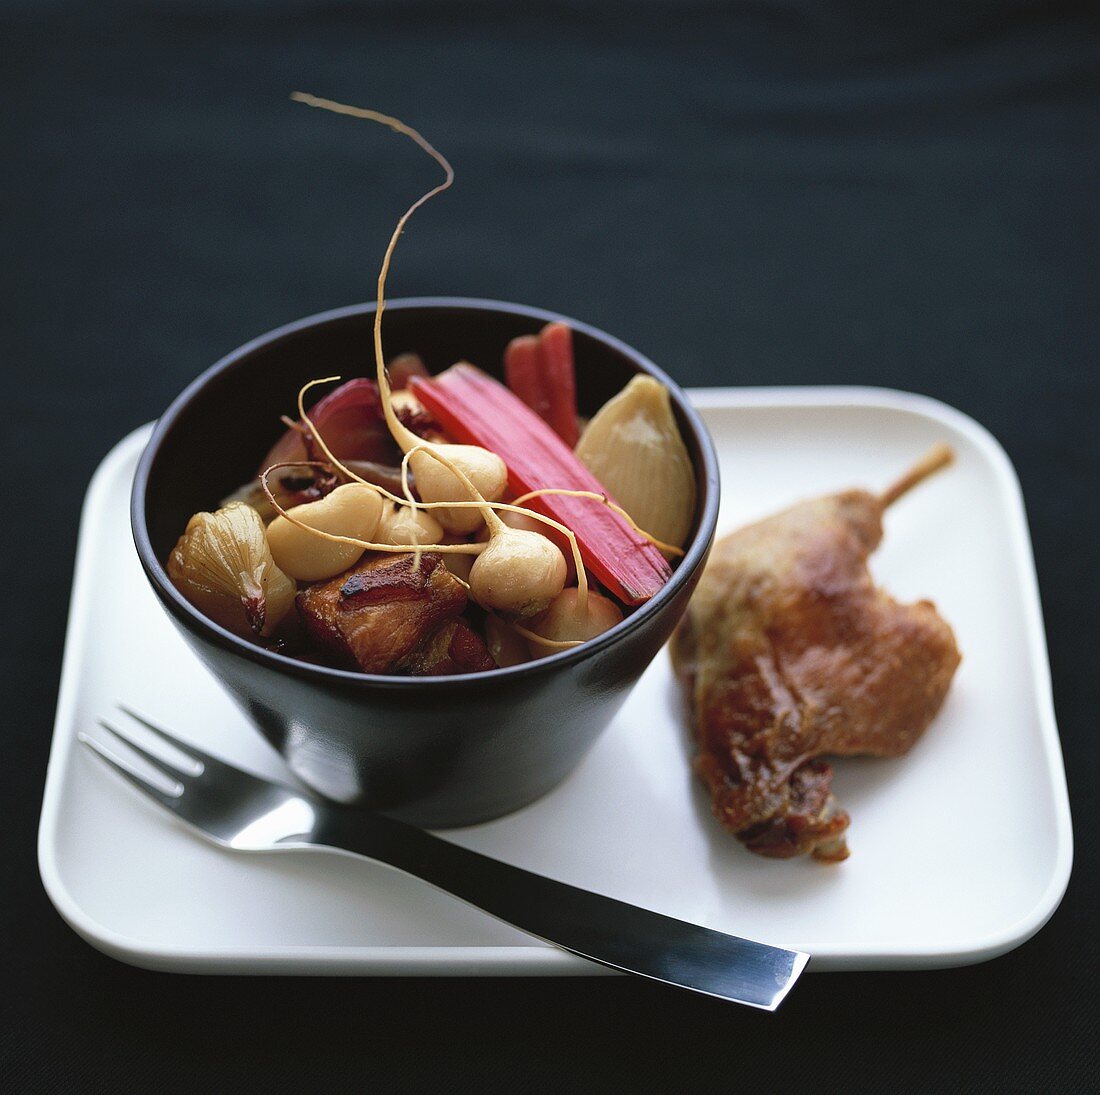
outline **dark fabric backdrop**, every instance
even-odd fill
[[[2,1],[0,19],[3,358],[8,410],[2,445],[14,486],[0,532],[9,613],[4,635],[5,728],[0,769],[4,880],[0,893],[0,1086],[12,1091],[253,1090],[269,1092],[447,1090],[465,1080],[494,1090],[757,1090],[1074,1091],[1096,1084],[1097,854],[1090,819],[1097,808],[1096,539],[1097,410],[1097,32],[1087,6],[1035,0],[906,4],[763,0],[747,3],[563,3],[526,11],[510,3],[313,4],[202,0],[122,5]],[[1076,867],[1064,905],[1034,941],[988,965],[948,972],[808,976],[775,1017],[620,979],[419,981],[204,978],[150,974],[115,963],[78,940],[48,904],[37,876],[33,846],[56,693],[79,504],[92,469],[120,435],[157,414],[193,374],[248,337],[299,316],[368,297],[395,214],[434,175],[419,153],[383,132],[289,104],[294,87],[391,110],[420,127],[447,151],[459,171],[457,188],[423,212],[398,253],[392,293],[480,295],[529,302],[584,318],[636,344],[686,384],[876,383],[929,393],[978,417],[1004,442],[1024,482],[1044,600],[1057,702],[1078,836]]]

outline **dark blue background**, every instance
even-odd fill
[[[445,1089],[462,1079],[500,1090],[967,1090],[1082,1090],[1096,1076],[1097,854],[1090,834],[1096,809],[1097,431],[1097,30],[1085,4],[1031,3],[560,3],[525,13],[510,3],[309,4],[289,2],[23,3],[0,2],[2,359],[8,382],[4,453],[12,484],[0,545],[10,607],[4,642],[6,721],[0,779],[6,885],[0,898],[0,1077],[16,1091],[200,1090],[221,1083],[270,1092]],[[624,980],[387,981],[196,978],[145,973],[111,962],[77,939],[47,904],[32,853],[54,703],[80,499],[95,464],[123,433],[154,416],[194,374],[246,338],[295,317],[368,297],[396,213],[436,175],[420,154],[383,131],[289,104],[294,87],[391,111],[423,129],[455,162],[458,185],[415,220],[397,256],[391,293],[499,296],[573,314],[627,339],[687,384],[870,383],[922,391],[957,405],[993,429],[1018,467],[1030,511],[1078,839],[1077,865],[1064,906],[1034,941],[989,965],[954,972],[809,976],[774,1018]]]

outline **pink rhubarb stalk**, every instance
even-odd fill
[[[576,445],[578,434],[574,360],[571,329],[565,323],[555,322],[545,326],[538,336],[522,336],[512,341],[505,350],[504,361],[507,384],[518,397],[548,423],[570,448]]]
[[[516,395],[489,375],[462,362],[429,381],[414,377],[411,381],[412,391],[455,441],[479,445],[499,455],[507,466],[510,488],[516,496],[542,488],[562,488],[608,494],[598,480],[576,457],[555,431]],[[523,504],[563,524],[575,533],[585,566],[616,597],[631,606],[645,602],[661,588],[672,572],[662,554],[621,516],[598,500],[547,494]]]

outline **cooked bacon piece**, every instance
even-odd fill
[[[489,670],[497,667],[483,639],[462,619],[446,622],[401,664],[401,670],[412,675],[425,676],[454,675]]]
[[[353,569],[326,582],[314,585],[297,594],[297,607],[308,635],[346,664],[370,673],[384,674],[400,672],[404,664],[439,626],[462,612],[468,600],[462,584],[444,566],[441,554],[424,552],[417,563],[413,553],[369,555]]]
[[[928,600],[902,605],[873,584],[866,559],[881,541],[883,509],[928,470],[920,470],[880,497],[858,489],[806,501],[719,540],[672,644],[673,663],[688,692],[698,750],[694,768],[711,793],[715,816],[756,854],[784,858],[810,852],[821,861],[846,859],[848,815],[838,808],[831,792],[832,769],[820,754],[896,757],[910,750],[940,709],[961,658],[951,629]]]

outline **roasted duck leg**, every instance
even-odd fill
[[[910,750],[940,708],[960,659],[952,630],[927,600],[903,606],[873,584],[866,561],[881,540],[883,511],[915,485],[952,461],[951,449],[938,445],[881,496],[855,489],[805,501],[719,540],[671,647],[674,665],[687,690],[697,746],[695,769],[710,790],[715,816],[754,853],[783,858],[811,852],[818,860],[839,861],[848,856],[845,832],[850,821],[831,794],[832,771],[822,754],[898,756]]]

